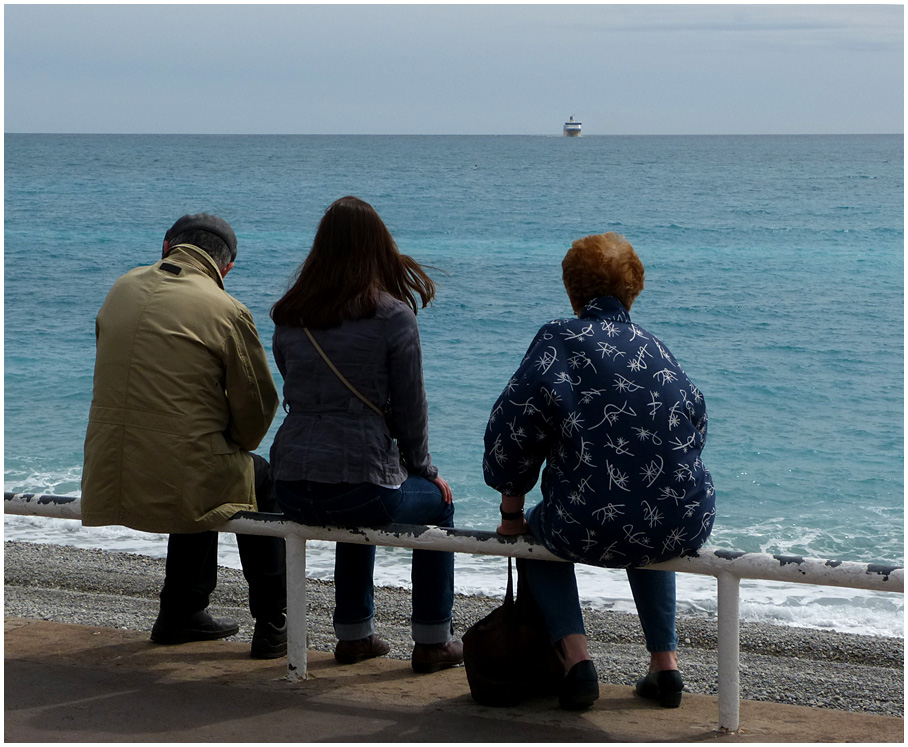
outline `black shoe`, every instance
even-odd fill
[[[451,639],[447,643],[429,644],[415,643],[411,658],[411,665],[414,672],[422,674],[437,672],[441,670],[463,664],[463,643],[458,639]]]
[[[269,621],[263,618],[256,620],[251,646],[251,657],[257,659],[274,659],[286,656],[287,652],[287,623],[286,614],[282,614],[276,621]]]
[[[683,680],[678,670],[664,670],[659,672],[651,672],[636,682],[636,692],[646,699],[658,701],[661,706],[667,708],[676,708],[680,706],[683,688]]]
[[[203,610],[178,620],[168,619],[159,614],[151,632],[151,640],[156,643],[164,645],[182,644],[187,642],[215,640],[228,637],[239,632],[239,624],[231,618],[213,618],[207,611]]]
[[[390,645],[373,633],[371,636],[362,639],[350,641],[338,641],[335,650],[335,660],[341,664],[353,664],[368,659],[387,655],[390,651]]]
[[[559,695],[559,701],[562,708],[566,710],[580,710],[588,708],[599,698],[599,691],[598,676],[592,661],[584,660],[575,664],[564,678]]]

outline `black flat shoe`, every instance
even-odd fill
[[[636,692],[645,698],[659,702],[660,706],[667,708],[678,708],[682,699],[683,683],[681,675],[677,670],[665,670],[658,672],[651,672],[636,682]]]
[[[590,707],[599,697],[598,675],[591,660],[584,660],[574,665],[562,681],[559,697],[560,707],[566,710],[582,710]]]

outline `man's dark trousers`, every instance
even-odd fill
[[[160,616],[179,621],[196,612],[206,609],[217,581],[217,558],[218,532],[208,532],[169,535],[164,587],[161,592]],[[280,616],[286,609],[285,543],[283,538],[237,534],[237,543],[244,575],[249,585],[250,612],[253,618],[280,622]],[[256,503],[260,512],[280,513],[275,501],[269,463],[262,457],[253,453]]]

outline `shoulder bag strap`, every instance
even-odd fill
[[[333,372],[346,387],[363,402],[379,415],[384,418],[384,412],[357,390],[341,373],[334,365],[319,345],[310,331],[306,327],[302,328],[319,354]]]

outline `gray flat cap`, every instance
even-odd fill
[[[234,258],[237,254],[237,241],[234,231],[226,221],[216,216],[205,213],[185,215],[178,219],[166,233],[164,239],[169,242],[171,237],[190,230],[202,230],[218,236],[227,244]]]

